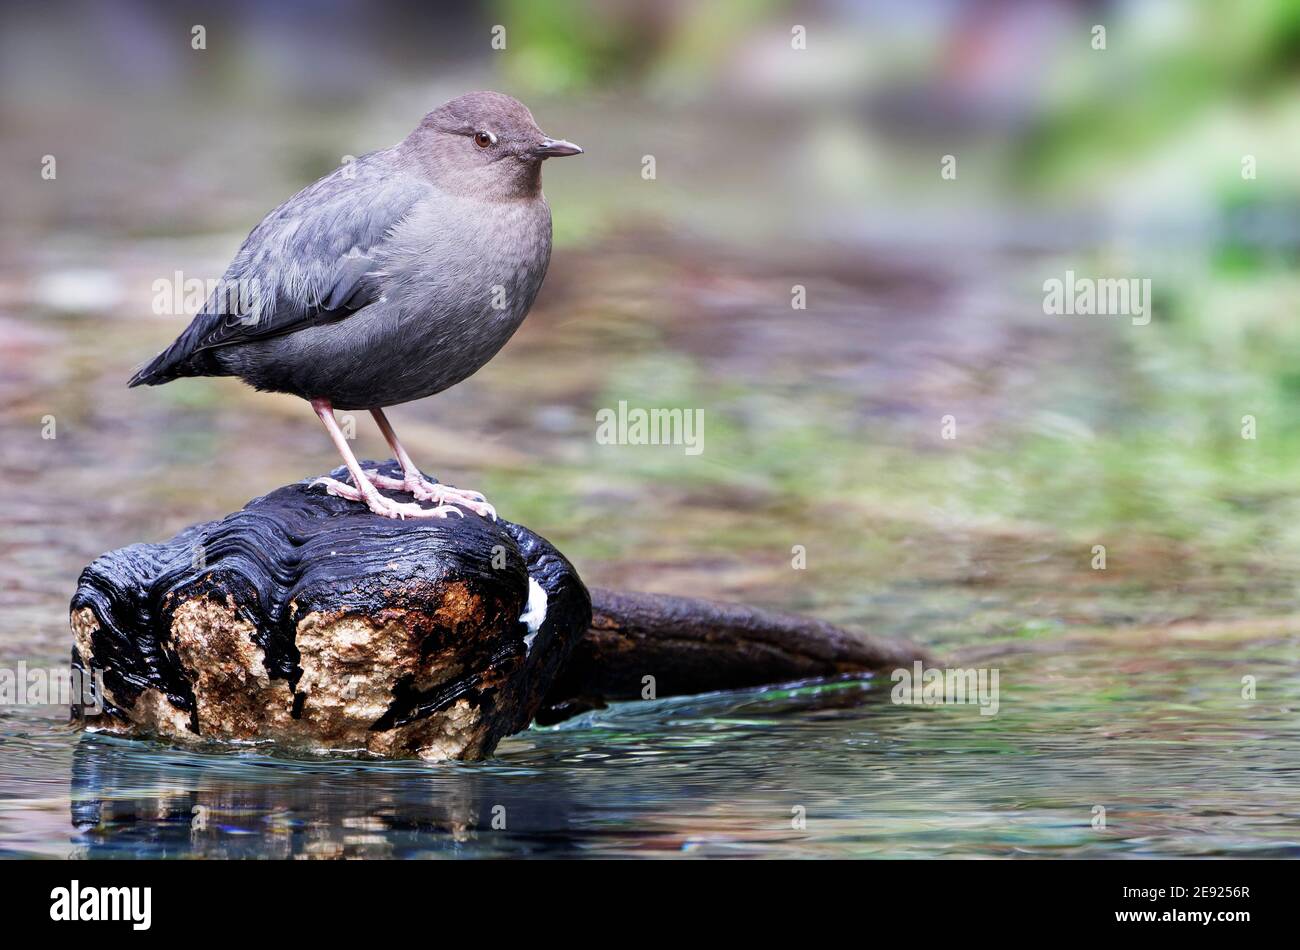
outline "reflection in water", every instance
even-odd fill
[[[1295,774],[1300,731],[1289,709],[1300,697],[1300,685],[1285,643],[1274,642],[1168,651],[1161,661],[1115,646],[1006,658],[1001,665],[1001,711],[981,718],[975,706],[936,708],[894,706],[886,679],[851,680],[619,705],[505,741],[494,761],[479,764],[280,759],[252,752],[178,750],[148,743],[60,731],[42,737],[70,752],[70,792],[64,801],[65,854],[83,857],[261,857],[300,858],[567,855],[685,855],[734,856],[1300,855],[1294,817],[1300,804]],[[0,821],[6,854],[47,852],[48,830]],[[1269,676],[1272,697],[1248,703],[1239,698],[1237,664]],[[10,770],[18,742],[0,747],[0,769]],[[1097,826],[1097,805],[1105,809],[1105,828]],[[50,803],[24,803],[33,813]]]
[[[564,780],[548,781],[545,794],[532,796],[506,772],[458,767],[433,771],[418,764],[304,763],[253,756],[206,755],[154,748],[113,738],[85,736],[73,752],[71,818],[75,828],[74,855],[88,858],[189,856],[227,858],[403,858],[468,853],[505,855],[534,851],[531,839],[564,827],[568,808]],[[508,836],[493,831],[493,822],[508,829]]]

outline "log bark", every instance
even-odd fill
[[[267,742],[281,748],[435,759],[486,757],[507,734],[615,700],[642,698],[650,681],[655,697],[702,692],[906,666],[925,654],[912,644],[854,633],[820,621],[738,605],[667,596],[596,590],[595,604],[570,562],[544,539],[521,525],[467,515],[464,519],[388,521],[361,505],[331,496],[308,479],[257,499],[220,521],[194,526],[161,544],[139,544],[105,554],[83,571],[71,607],[74,669],[85,679],[103,678],[94,702],[73,707],[73,716],[87,728],[185,742]],[[379,466],[387,475],[399,473],[391,461]]]
[[[139,544],[103,555],[83,571],[71,607],[74,669],[102,674],[103,692],[91,706],[74,706],[73,717],[94,730],[183,741],[267,741],[286,748],[367,753],[384,757],[479,758],[490,754],[501,737],[529,726],[559,668],[590,623],[589,595],[570,563],[544,539],[519,525],[476,517],[391,522],[310,485],[311,479],[273,491],[220,521],[192,527],[162,544]],[[395,465],[385,463],[384,474],[398,475]]]
[[[539,723],[555,722],[613,700],[643,699],[649,687],[658,698],[911,666],[914,659],[929,660],[927,652],[906,640],[881,638],[842,628],[824,621],[744,605],[665,595],[591,588],[592,627],[575,647],[538,715]]]

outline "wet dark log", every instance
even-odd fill
[[[545,540],[520,525],[476,517],[390,522],[303,481],[270,493],[220,521],[194,526],[163,544],[139,544],[104,555],[84,570],[71,606],[74,669],[103,671],[102,708],[75,708],[72,713],[92,729],[186,741],[266,741],[285,748],[430,758],[477,758],[490,754],[502,737],[528,726],[558,670],[590,622],[589,596],[570,563]]]
[[[537,717],[541,723],[555,722],[609,701],[644,698],[648,687],[658,697],[699,693],[910,666],[915,659],[928,660],[927,653],[908,641],[882,638],[847,630],[823,621],[741,605],[665,595],[591,589],[593,626],[575,648]]]
[[[924,654],[912,644],[855,634],[819,621],[734,605],[655,595],[597,591],[594,619],[591,598],[571,564],[545,540],[521,525],[476,517],[392,522],[315,487],[309,479],[260,497],[222,520],[191,527],[164,544],[139,544],[108,553],[83,570],[71,607],[74,669],[103,675],[96,704],[74,707],[74,716],[90,729],[185,742],[260,742],[282,749],[436,759],[485,757],[508,734],[613,700],[641,698],[649,676],[659,697],[905,666]],[[379,468],[396,475],[393,462]]]

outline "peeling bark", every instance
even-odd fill
[[[570,563],[546,541],[523,526],[475,517],[392,522],[312,486],[310,478],[257,499],[220,521],[194,526],[162,544],[138,544],[103,555],[83,571],[71,607],[74,668],[104,676],[98,707],[73,707],[74,717],[91,729],[184,742],[271,742],[279,748],[396,757],[479,759],[490,755],[502,738],[538,721],[553,722],[610,700],[641,699],[649,676],[656,696],[703,692],[905,666],[926,655],[914,645],[857,634],[824,622],[742,606],[659,595],[594,591],[595,603]],[[396,476],[394,463],[379,468]]]
[[[574,651],[548,695],[539,722],[555,722],[611,700],[641,699],[651,681],[655,696],[664,697],[911,666],[915,659],[928,660],[926,652],[906,640],[881,638],[848,630],[823,621],[746,606],[658,594],[624,592],[592,588],[593,624]]]
[[[278,489],[218,522],[192,527],[163,544],[139,544],[103,555],[84,571],[72,603],[73,666],[103,671],[101,710],[74,707],[73,712],[87,727],[126,735],[165,737],[174,741],[269,741],[286,748],[367,753],[386,757],[477,758],[489,755],[503,736],[527,727],[571,649],[590,624],[588,593],[572,567],[548,542],[519,525],[475,517],[392,523],[305,482]],[[540,623],[523,621],[534,587],[543,592],[547,610]]]

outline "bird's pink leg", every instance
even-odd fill
[[[403,471],[404,479],[398,480],[384,476],[374,471],[365,473],[375,485],[392,490],[409,492],[418,500],[435,502],[439,505],[453,504],[462,506],[482,516],[496,520],[496,511],[480,492],[463,490],[430,481],[421,473],[398,439],[394,430],[381,409],[372,409],[371,412]]]
[[[375,513],[388,518],[444,518],[453,513],[463,518],[463,512],[454,506],[442,504],[433,508],[425,508],[417,504],[406,504],[397,502],[382,495],[366,476],[335,419],[331,403],[324,399],[315,399],[310,401],[313,409],[324,424],[352,477],[355,487],[328,477],[318,478],[312,485],[323,484],[329,493],[354,501],[362,501]]]

